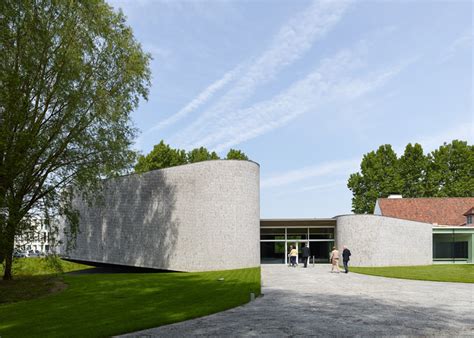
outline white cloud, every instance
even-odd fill
[[[348,179],[349,175],[360,170],[362,156],[348,160],[339,160],[317,164],[272,175],[266,178],[262,179],[260,185],[263,189],[283,186],[292,184],[316,177],[320,178],[338,176],[343,176]],[[422,144],[425,154],[436,149],[445,142],[450,142],[455,139],[465,140],[471,144],[474,142],[473,123],[465,123],[450,128],[431,135],[418,137],[414,137],[401,145],[393,147],[399,157],[402,155],[405,147],[409,142],[414,143]],[[293,191],[300,192],[312,190],[319,190],[328,189],[347,182],[346,180],[339,180],[315,185],[301,187]],[[367,152],[371,151],[377,149],[368,149]]]
[[[407,143],[411,142],[412,144],[417,143],[421,144],[425,153],[432,151],[440,147],[444,142],[449,143],[456,139],[466,141],[471,144],[474,144],[474,121],[469,121],[453,126],[448,129],[442,130],[435,134],[424,136],[417,136],[412,138],[411,140],[407,141],[405,145],[401,145],[395,148],[398,156],[399,155],[403,154],[405,147]]]
[[[301,115],[310,112],[317,113],[321,105],[333,102],[339,103],[350,102],[378,89],[401,71],[409,62],[405,61],[377,72],[373,72],[362,77],[350,77],[350,71],[358,65],[360,54],[349,51],[344,51],[332,58],[324,60],[320,66],[303,79],[295,83],[286,90],[269,100],[257,103],[249,108],[241,110],[215,121],[215,125],[207,130],[206,136],[195,140],[196,144],[190,144],[190,147],[194,147],[198,144],[205,144],[216,151],[220,151],[280,127]]]
[[[260,184],[261,188],[269,188],[292,184],[309,178],[322,177],[330,175],[340,175],[349,174],[357,170],[360,160],[358,159],[352,159],[350,160],[345,160],[328,162],[293,170],[278,174],[272,175],[262,180]]]
[[[228,72],[221,78],[216,81],[210,85],[204,90],[195,98],[184,107],[176,113],[165,119],[146,131],[145,134],[156,131],[160,129],[164,128],[184,118],[204,104],[218,91],[235,78],[236,74],[238,73],[239,67],[235,68],[235,69]]]
[[[456,55],[457,52],[464,49],[469,49],[472,56],[472,40],[473,34],[470,27],[467,31],[462,34],[456,39],[446,48],[444,50],[440,57],[440,64],[447,61]]]
[[[175,136],[173,140],[175,144],[187,144],[189,139],[196,143],[214,125],[217,118],[237,110],[244,101],[253,94],[256,88],[270,81],[285,67],[291,64],[301,57],[312,45],[317,38],[321,38],[339,22],[348,6],[350,1],[333,1],[325,0],[315,2],[284,25],[273,39],[269,47],[253,62],[240,73],[235,85],[196,121]]]

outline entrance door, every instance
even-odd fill
[[[329,263],[329,260],[331,248],[334,242],[330,241],[320,241],[316,242],[310,242],[310,249],[311,261],[310,259],[311,263],[314,255],[315,261],[315,263]]]

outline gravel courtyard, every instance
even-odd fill
[[[474,336],[474,284],[429,282],[384,278],[350,273],[331,274],[329,265],[319,265],[306,268],[292,268],[282,265],[262,265],[263,296],[246,305],[213,315],[193,320],[134,333],[130,336],[241,336],[338,335],[350,336],[381,335],[427,335]]]

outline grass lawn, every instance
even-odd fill
[[[148,273],[61,275],[61,279],[68,287],[63,291],[44,297],[31,300],[0,304],[0,337],[55,336],[73,337],[98,336],[109,336],[168,324],[217,312],[249,302],[250,292],[260,294],[260,268],[232,270],[198,273]],[[4,283],[0,280],[0,290]],[[224,281],[218,280],[224,277]]]
[[[436,265],[422,266],[396,267],[351,267],[349,271],[363,274],[387,277],[395,278],[432,281],[451,282],[474,283],[474,265],[470,264],[461,264],[457,265],[453,264],[444,264]]]

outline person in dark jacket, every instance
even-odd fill
[[[302,257],[304,264],[304,268],[307,268],[307,265],[310,254],[310,250],[308,246],[305,245],[305,243],[302,243]]]
[[[343,246],[343,253],[342,253],[344,269],[345,269],[345,273],[348,273],[349,271],[348,267],[348,263],[350,259],[351,253],[349,249],[345,246]]]

